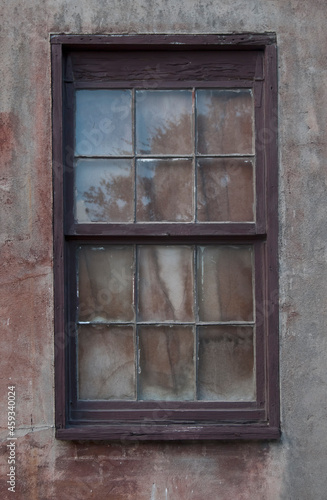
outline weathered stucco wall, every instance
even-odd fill
[[[109,2],[90,0],[73,1],[55,0],[3,1],[1,7],[1,86],[0,125],[1,167],[0,171],[1,257],[0,319],[1,329],[1,454],[2,452],[0,498],[38,499],[175,500],[233,499],[238,500],[325,500],[327,496],[327,426],[326,403],[327,368],[327,249],[327,167],[327,48],[326,25],[327,5],[324,0],[213,1],[209,0],[113,0]],[[51,126],[50,33],[227,33],[276,31],[279,45],[279,120],[280,178],[281,362],[282,440],[277,443],[161,443],[125,444],[61,442],[54,439],[52,243]],[[10,379],[17,387],[17,494],[7,492],[6,405],[7,385]]]

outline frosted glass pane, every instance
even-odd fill
[[[219,326],[207,326],[203,327],[199,327],[198,376],[198,399],[203,400],[236,401],[250,401],[255,399],[254,362],[253,332],[252,327]]]
[[[138,328],[139,342],[139,399],[144,400],[191,400],[195,397],[194,383],[194,337],[192,327],[176,326],[143,326]]]
[[[193,152],[192,129],[192,92],[185,90],[153,90],[148,91],[136,91],[136,145],[137,153],[156,154],[190,154]]]
[[[197,112],[197,149],[200,154],[253,154],[253,98],[251,89],[238,90],[198,90],[196,102]]]
[[[198,160],[197,183],[197,220],[203,222],[207,221],[246,222],[254,220],[253,165],[251,160],[235,158],[220,158],[204,159]]]
[[[88,326],[84,325],[79,327],[78,340],[78,361],[79,399],[135,399],[135,347],[133,327],[125,326]]]
[[[78,282],[79,302],[79,321],[107,322],[108,321],[134,321],[133,292],[134,270],[134,252],[132,246],[82,246],[78,252],[79,264],[79,278]]]
[[[99,156],[132,154],[133,150],[132,141],[132,94],[130,90],[78,90],[76,93],[76,109],[75,120],[76,124],[75,141],[75,154],[83,156]]]
[[[140,321],[194,321],[193,296],[193,248],[188,246],[165,246],[145,245],[139,247],[138,252],[139,283],[138,300],[139,300],[138,311]]]
[[[75,220],[80,223],[99,222],[132,222],[134,219],[134,177],[132,163],[130,160],[120,159],[80,159],[76,162],[75,173]]]
[[[137,210],[136,215],[137,221],[193,221],[193,169],[192,160],[184,160],[168,159],[166,160],[141,160],[137,161]]]
[[[198,247],[198,308],[200,321],[249,321],[253,320],[252,252],[252,247],[246,246],[233,246],[227,245],[213,246],[209,246]]]

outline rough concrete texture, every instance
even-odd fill
[[[24,0],[3,1],[1,7],[1,82],[0,133],[1,155],[0,185],[1,207],[1,286],[0,290],[1,358],[1,476],[0,497],[30,500],[100,499],[113,500],[279,500],[325,500],[327,496],[327,431],[326,400],[327,362],[326,308],[327,285],[327,168],[327,55],[326,23],[327,5],[324,0],[215,1],[209,0],[113,0],[109,2],[102,0]],[[61,442],[54,439],[52,246],[51,124],[50,33],[232,33],[275,31],[278,37],[279,55],[279,90],[280,208],[281,361],[282,439],[277,443],[164,443],[124,444]],[[6,406],[7,385],[10,380],[17,385],[17,486],[15,495],[7,491]]]

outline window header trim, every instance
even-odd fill
[[[186,45],[193,50],[199,48],[210,50],[217,50],[220,46],[224,46],[228,51],[228,45],[233,50],[236,46],[241,49],[249,50],[249,48],[257,49],[264,48],[268,45],[275,44],[277,40],[275,33],[269,32],[256,34],[250,33],[205,34],[189,34],[185,35],[163,34],[114,35],[84,35],[50,34],[50,40],[52,44],[67,45],[70,49],[75,47],[80,50],[82,45],[90,50],[100,49],[106,50],[109,45],[111,50],[129,47],[129,50],[139,50],[144,46],[149,50],[153,49],[157,50],[169,46],[170,49],[185,50]]]

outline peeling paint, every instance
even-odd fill
[[[154,483],[152,486],[151,496],[151,500],[156,500],[156,486]]]

